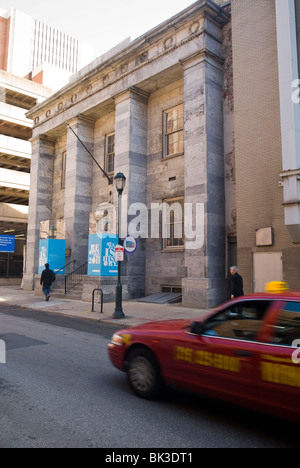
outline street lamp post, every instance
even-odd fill
[[[118,194],[118,244],[122,243],[121,242],[121,218],[122,198],[122,194],[125,187],[126,181],[126,176],[122,173],[118,173],[115,177],[115,184]],[[122,262],[118,261],[118,281],[116,289],[116,298],[115,311],[112,318],[119,319],[126,317],[123,312],[122,303],[122,295],[121,272],[121,263]]]

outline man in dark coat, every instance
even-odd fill
[[[50,289],[52,284],[55,280],[55,275],[53,271],[49,268],[49,263],[45,264],[45,269],[42,273],[40,283],[43,287],[42,289],[47,301],[49,301],[50,297]]]
[[[243,280],[242,276],[238,274],[238,270],[236,266],[232,266],[230,269],[230,275],[231,273],[230,280],[230,289],[231,299],[238,298],[236,297],[244,296],[243,284]]]

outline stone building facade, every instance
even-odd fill
[[[75,76],[69,84],[28,114],[34,121],[32,144],[32,164],[27,253],[27,269],[23,281],[23,288],[32,288],[37,268],[40,221],[50,220],[54,224],[59,220],[64,220],[66,242],[73,258],[80,262],[86,261],[90,218],[100,204],[116,202],[114,186],[110,185],[66,124],[67,122],[93,154],[102,167],[106,167],[107,143],[110,135],[114,135],[114,173],[123,172],[127,177],[126,192],[128,208],[137,201],[149,207],[154,203],[173,202],[200,204],[204,206],[204,240],[199,249],[187,250],[181,242],[165,242],[160,238],[141,239],[136,254],[129,258],[123,272],[128,284],[128,296],[135,297],[160,291],[163,286],[182,288],[184,304],[214,305],[224,298],[225,278],[225,236],[223,128],[223,51],[222,30],[229,20],[229,13],[214,2],[208,1],[195,4],[135,41],[118,53],[91,69]],[[165,136],[166,118],[177,131]],[[61,183],[64,154],[67,154],[63,188]],[[167,136],[174,143],[167,145],[162,144]],[[184,134],[184,146],[179,144]]]
[[[227,274],[229,265],[238,263],[245,280],[245,292],[252,292],[261,281],[273,280],[274,266],[280,257],[282,261],[275,273],[296,287],[299,276],[297,221],[293,220],[291,230],[283,212],[298,205],[298,199],[288,200],[290,184],[294,184],[298,176],[296,159],[284,170],[284,138],[285,124],[280,103],[286,85],[280,79],[282,68],[280,61],[287,53],[287,49],[278,54],[277,43],[281,44],[281,34],[293,16],[295,29],[295,0],[234,0],[230,2],[199,1],[120,50],[73,76],[70,83],[28,114],[33,121],[31,184],[27,252],[27,269],[22,283],[25,289],[33,289],[37,270],[40,223],[47,220],[54,225],[63,224],[67,248],[71,258],[83,263],[87,260],[88,236],[93,231],[99,208],[117,204],[116,190],[99,169],[74,133],[78,136],[109,176],[122,172],[128,178],[122,201],[126,226],[139,218],[141,230],[136,253],[126,258],[122,271],[127,297],[140,297],[166,289],[181,291],[184,306],[214,307],[228,297]],[[166,220],[159,209],[164,202],[174,207]],[[184,223],[185,238],[172,235]],[[272,266],[268,271],[258,266],[267,264],[266,258]],[[175,210],[180,208],[185,217],[183,221]],[[142,206],[147,206],[147,216],[142,217]],[[170,233],[163,237],[164,226]],[[257,254],[275,254],[261,257]],[[297,134],[297,121],[293,130]]]

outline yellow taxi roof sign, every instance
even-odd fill
[[[285,292],[289,290],[289,287],[287,283],[280,281],[274,281],[266,284],[265,288],[265,292],[270,293],[280,293]]]

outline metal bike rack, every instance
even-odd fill
[[[101,315],[103,313],[103,309],[104,295],[102,289],[97,288],[93,290],[92,301],[92,312],[96,311],[94,310],[95,300],[95,292],[97,291],[101,292],[100,293],[101,302],[100,300],[101,307],[101,312],[100,310]]]

